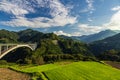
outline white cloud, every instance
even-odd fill
[[[79,35],[87,35],[96,33],[101,31],[105,28],[98,26],[91,26],[87,24],[79,24],[77,28],[75,28],[79,30]],[[78,33],[77,32],[77,34],[78,34]]]
[[[89,12],[89,14],[92,14],[94,10],[95,10],[93,5],[94,1],[95,0],[86,0],[87,5],[88,3],[87,8],[84,9],[80,11],[82,13]]]
[[[14,27],[21,27],[22,26],[36,28],[44,28],[58,26],[63,26],[67,24],[74,24],[75,23],[75,19],[73,18],[67,18],[65,19],[60,16],[58,16],[52,19],[47,18],[43,17],[39,17],[30,19],[23,17],[18,17],[20,16],[16,17],[17,18],[10,21],[2,22],[0,22],[1,23],[4,25],[6,25]]]
[[[115,6],[117,7],[114,7],[110,10],[115,11],[116,11],[120,10],[120,6]]]
[[[76,32],[70,33],[66,33],[60,30],[61,31],[54,31],[55,34],[60,35],[71,36],[75,36],[88,35],[100,32],[100,31],[104,30],[104,27],[103,26],[99,27],[101,26],[91,26],[87,24],[77,24],[79,25],[75,28],[76,27],[72,28],[77,31]]]
[[[104,26],[109,29],[114,30],[120,30],[120,10],[118,11],[111,17],[110,22],[103,25]]]
[[[72,35],[80,36],[81,35],[86,35],[93,34],[99,32],[103,30],[109,29],[114,30],[120,30],[120,10],[116,9],[118,8],[115,9],[114,7],[114,10],[118,10],[115,14],[113,14],[109,22],[104,24],[100,26],[92,26],[88,24],[80,24],[80,22],[76,28],[72,28],[77,30],[78,30],[78,31],[71,34]]]
[[[15,18],[9,21],[1,22],[0,23],[4,24],[5,25],[16,27],[20,27],[23,26],[25,27],[40,28],[52,27],[57,26],[64,26],[68,24],[72,24],[76,23],[77,19],[76,21],[76,17],[70,16],[69,13],[69,8],[65,6],[58,0],[30,0],[32,1],[26,0],[19,0],[21,1],[15,0],[10,0],[12,1],[6,0],[2,0],[1,3],[3,5],[0,5],[0,9],[1,11],[5,11],[5,12],[13,14],[15,17]],[[23,15],[27,14],[31,13],[29,12],[35,13],[36,9],[35,11],[35,7],[39,8],[42,7],[50,8],[50,14],[52,17],[53,18],[44,17],[40,16],[35,18],[28,18]]]
[[[84,35],[88,35],[100,32],[100,31],[108,29],[115,30],[120,30],[120,10],[118,11],[114,14],[112,16],[109,22],[104,24],[100,26],[94,26],[87,24],[77,23],[79,24],[75,27],[72,28],[75,30],[77,31],[69,34],[69,35],[73,36],[79,36]],[[57,31],[60,32],[58,34],[68,35],[67,33],[63,34],[65,32],[61,31]]]
[[[24,9],[23,9],[16,5],[8,2],[0,2],[0,10],[6,12],[10,14],[17,15],[15,16],[21,15],[28,14],[28,11]]]
[[[42,28],[49,27],[52,25],[49,23],[45,23],[42,21],[49,20],[49,18],[40,17],[38,18],[29,19],[22,17],[17,17],[17,18],[12,20],[12,21],[1,22],[2,24],[15,27],[21,27],[22,26],[36,28]]]
[[[74,32],[70,34],[73,36],[82,36],[82,34],[79,30],[79,32]]]
[[[86,1],[88,4],[88,10],[94,10],[93,3],[95,1],[91,0],[86,0]]]
[[[52,32],[57,35],[60,35],[71,36],[71,34],[66,33],[61,30],[57,31]]]
[[[90,22],[94,21],[90,18],[88,18],[88,21]]]
[[[102,24],[104,25],[98,26],[92,26],[88,24],[80,24],[80,22],[76,28],[73,29],[79,30],[78,31],[71,34],[72,35],[78,36],[82,35],[86,35],[93,34],[99,32],[103,30],[109,29],[114,30],[120,30],[120,8],[119,10],[120,7],[118,6],[113,8],[110,10],[116,11],[117,11],[117,12],[113,14],[109,22],[107,23]],[[89,21],[89,18],[88,19]]]

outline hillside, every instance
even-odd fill
[[[2,29],[4,30],[0,30],[0,43],[17,43],[19,41],[17,41],[19,37],[16,32],[14,32],[6,30]]]
[[[23,30],[18,32],[17,33],[19,37],[18,41],[21,42],[32,42],[30,43],[34,42],[37,42],[36,38],[37,40],[39,38],[40,39],[43,34],[43,33],[30,29],[25,29],[27,30]],[[37,38],[37,36],[38,36],[38,37]],[[35,38],[35,39],[34,40],[34,38]]]
[[[20,68],[22,69],[17,68],[18,71],[21,71],[27,73],[34,73],[36,72],[40,80],[40,77],[44,79],[42,80],[118,80],[120,79],[119,74],[120,74],[120,70],[116,69],[112,67],[101,63],[93,62],[73,62],[73,63],[61,65],[61,63],[50,64],[39,66],[30,67],[24,68]],[[14,69],[16,69],[15,67]]]
[[[109,37],[105,39],[93,42],[94,43],[90,43],[90,46],[92,51],[99,59],[104,60],[105,60],[120,61],[120,33],[114,36],[110,37]]]
[[[52,33],[41,33],[41,32],[30,29],[25,30],[14,33],[19,37],[15,40],[17,40],[17,42],[22,43],[37,43],[37,49],[34,51],[33,52],[28,49],[24,48],[20,48],[14,51],[13,51],[2,58],[10,62],[27,63],[42,64],[56,61],[63,60],[93,60],[95,59],[93,55],[90,51],[88,45],[79,41],[75,41],[71,39],[68,39],[62,38]],[[6,39],[10,39],[9,38],[10,35],[6,37]],[[10,34],[13,33],[9,31]]]
[[[98,33],[90,35],[85,35],[78,37],[73,36],[72,38],[75,39],[85,42],[89,43],[95,41],[104,39],[111,36],[115,35],[120,32],[120,31],[108,30],[104,30],[106,31],[102,31]]]
[[[120,50],[120,34],[117,34],[117,35],[110,37],[109,37],[105,39],[94,42],[90,44],[95,51],[95,52],[99,53],[97,52],[103,52],[107,50],[115,49],[116,50]]]

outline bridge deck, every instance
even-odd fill
[[[18,48],[23,47],[27,47],[31,49],[31,50],[35,50],[37,46],[37,44],[0,44],[0,59],[11,51]]]

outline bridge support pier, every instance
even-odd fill
[[[8,50],[8,44],[6,47],[6,50]]]

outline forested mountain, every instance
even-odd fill
[[[16,32],[9,31],[5,30],[0,30],[0,43],[15,43],[19,41],[17,41],[19,37]]]
[[[90,35],[86,35],[80,36],[78,37],[74,36],[71,38],[78,40],[89,43],[94,41],[101,40],[114,35],[118,34],[120,31],[108,30],[104,30],[106,31],[102,31],[98,33]]]
[[[98,52],[96,53],[103,51],[101,52],[112,49],[119,50],[120,50],[120,33],[114,36],[110,37],[109,37],[105,39],[93,42],[92,44],[91,42],[91,46],[94,46],[92,47],[97,48],[95,50]]]
[[[94,43],[90,43],[91,48],[93,53],[97,56],[101,57],[103,60],[103,58],[106,59],[111,59],[109,60],[113,59],[111,60],[116,60],[116,59],[120,61],[120,33],[111,37],[109,37],[105,39],[93,42]]]
[[[87,44],[82,42],[75,39],[75,40],[70,37],[62,36],[58,36],[53,33],[44,33],[30,29],[29,29],[21,31],[17,32],[16,32],[4,30],[0,30],[0,43],[37,43],[37,49],[34,51],[30,51],[29,49],[25,48],[21,48],[14,51],[13,51],[4,57],[2,58],[9,61],[13,61],[24,63],[29,63],[42,64],[45,62],[57,61],[66,59],[79,60],[95,60],[94,54],[98,59],[100,59],[105,60],[103,59],[112,60],[116,60],[116,58],[119,62],[120,58],[120,38],[120,33],[114,36],[106,38],[106,39],[101,40],[97,41]],[[111,34],[111,31],[104,31],[100,33],[110,32]],[[22,57],[19,56],[23,55],[22,56]]]
[[[90,51],[88,45],[79,41],[75,41],[71,39],[66,39],[58,36],[52,33],[41,33],[41,32],[30,29],[26,29],[28,30],[25,30],[17,32],[4,31],[4,34],[3,35],[6,34],[7,34],[6,37],[2,36],[2,34],[2,32],[0,37],[3,38],[8,39],[10,44],[11,40],[11,38],[16,39],[11,41],[15,43],[17,42],[18,43],[37,43],[37,49],[33,52],[32,52],[28,49],[21,49],[21,48],[16,51],[10,52],[12,53],[7,55],[2,59],[7,59],[9,61],[14,61],[28,63],[33,63],[42,64],[45,60],[45,62],[54,61],[65,59],[79,60],[83,60],[92,59],[92,57],[94,57]],[[4,41],[4,43],[8,43],[9,42]],[[24,57],[20,57],[21,54]],[[25,53],[29,52],[28,53],[28,54]],[[18,55],[19,52],[20,55]],[[16,53],[17,55],[15,56]],[[10,40],[9,38],[10,36]],[[12,55],[13,53],[14,55]]]

